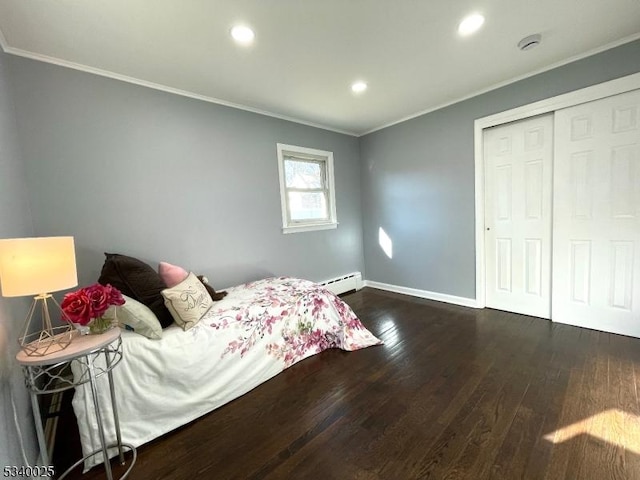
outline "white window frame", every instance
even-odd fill
[[[284,234],[292,233],[313,231],[331,229],[336,229],[338,224],[336,212],[335,191],[334,171],[333,164],[333,152],[326,151],[291,145],[277,143],[277,151],[281,199],[282,219],[282,230]],[[285,180],[285,170],[284,165],[285,159],[290,157],[322,163],[325,165],[326,185],[326,194],[327,207],[329,218],[320,220],[308,220],[296,221],[290,219],[290,212],[287,192],[296,189],[287,188]]]

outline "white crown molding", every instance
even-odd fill
[[[471,298],[461,297],[445,294],[412,288],[399,286],[385,283],[368,280],[364,280],[363,286],[412,296],[432,300],[473,308],[479,308],[475,299]]]
[[[5,53],[23,57],[121,81],[169,93],[262,115],[355,137],[361,137],[441,109],[539,74],[636,40],[640,39],[640,32],[603,46],[569,58],[523,75],[507,80],[439,105],[418,112],[361,133],[334,128],[326,125],[310,122],[296,118],[267,111],[175,88],[96,68],[12,47],[8,43],[0,28],[0,45]]]
[[[5,53],[80,71],[161,91],[202,101],[246,111],[253,113],[308,126],[346,135],[357,137],[357,133],[345,130],[338,129],[321,124],[310,122],[296,118],[226,101],[217,98],[206,96],[156,83],[81,64],[12,47],[7,42],[0,28],[0,45]]]
[[[525,79],[588,57],[630,42],[640,39],[640,32],[619,40],[564,60],[533,71],[493,85],[470,94],[453,100],[424,110],[410,115],[359,134],[356,136],[361,137],[392,126],[450,106],[508,85]]]

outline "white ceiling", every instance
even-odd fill
[[[7,52],[79,68],[196,97],[357,135],[365,133],[549,68],[640,37],[640,0],[220,0],[0,0],[0,41]],[[461,17],[476,11],[487,17],[482,30],[464,39],[456,33]],[[256,31],[256,42],[249,48],[238,47],[229,36],[230,27],[239,21],[249,25]],[[544,40],[538,48],[523,52],[515,47],[522,37],[540,32]],[[352,81],[363,79],[370,85],[365,93],[357,96],[350,91]]]

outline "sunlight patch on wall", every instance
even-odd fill
[[[597,414],[563,428],[557,430],[544,436],[544,439],[556,444],[565,442],[579,435],[588,435],[596,438],[600,440],[623,448],[636,454],[640,454],[640,416],[632,414],[616,409],[612,409]]]
[[[379,244],[382,249],[389,259],[392,259],[393,253],[393,246],[392,241],[382,227],[379,227],[378,238],[379,236]]]

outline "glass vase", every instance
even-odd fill
[[[89,325],[89,334],[101,334],[109,330],[115,326],[115,318],[109,318],[102,316],[94,319]]]

